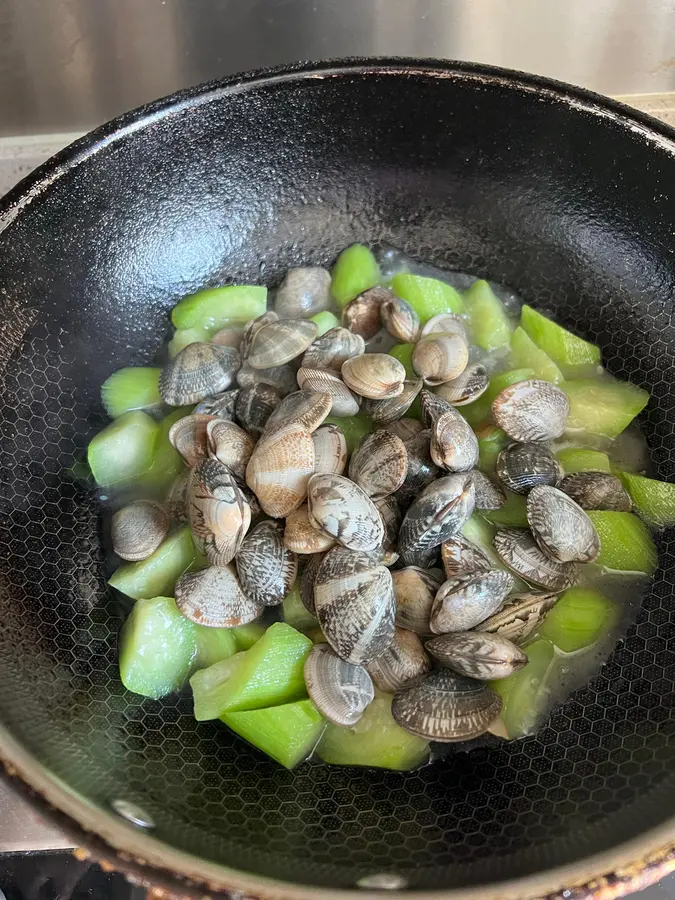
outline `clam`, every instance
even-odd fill
[[[352,726],[356,724],[374,698],[373,682],[365,668],[345,661],[338,656],[328,644],[320,643],[314,646],[307,657],[304,668],[304,676],[308,694],[319,712],[329,721],[338,726]]]
[[[356,665],[367,665],[386,651],[394,637],[395,604],[391,574],[385,566],[374,562],[372,555],[347,549],[338,546],[327,553],[320,564],[314,582],[315,615],[328,642],[341,658]]]
[[[411,566],[392,572],[393,585],[396,602],[396,625],[422,636],[432,634],[429,624],[433,602],[441,583],[432,572],[426,571],[420,568]]]
[[[426,643],[426,648],[433,658],[443,665],[464,676],[484,681],[506,678],[527,664],[527,656],[514,643],[502,636],[485,632],[468,632],[464,633],[443,634]]]
[[[304,503],[309,482],[314,470],[314,447],[310,433],[298,422],[292,422],[281,429],[263,437],[256,446],[246,468],[246,483],[256,496],[264,512],[273,518],[284,518]]]
[[[300,577],[300,596],[303,604],[309,613],[315,616],[314,585],[318,571],[326,553],[318,553],[310,556],[305,565]]]
[[[395,692],[413,680],[431,671],[431,663],[419,637],[412,631],[397,626],[392,642],[382,655],[368,665],[367,669],[374,685],[380,690],[391,693]]]
[[[305,352],[302,358],[302,367],[306,368],[333,369],[339,373],[344,362],[348,359],[365,353],[365,341],[361,336],[341,327],[336,327],[319,336],[315,340]]]
[[[348,456],[348,450],[345,435],[341,428],[334,424],[323,424],[312,433],[315,453],[315,463],[314,470],[315,474],[342,474],[346,468]]]
[[[303,390],[289,394],[282,400],[266,422],[265,431],[265,436],[293,424],[302,426],[307,432],[311,433],[319,427],[330,411],[332,403],[332,397],[329,393]]]
[[[169,441],[181,455],[189,467],[194,467],[199,461],[208,457],[207,425],[216,419],[214,415],[202,414],[191,414],[176,421],[171,427],[168,434]]]
[[[207,459],[197,464],[192,471],[186,494],[188,518],[196,545],[201,549],[211,564],[223,566],[231,561],[238,550],[251,522],[251,513],[249,505],[228,468],[215,459]]]
[[[330,412],[334,416],[343,417],[355,415],[359,412],[360,406],[359,398],[350,391],[338,373],[331,369],[306,368],[302,367],[297,371],[297,383],[301,390],[329,394],[332,400]]]
[[[402,518],[401,510],[394,496],[388,496],[374,501],[376,507],[382,518],[384,529],[384,537],[381,549],[384,564],[391,567],[399,558],[397,550],[398,534]]]
[[[574,585],[578,576],[577,566],[571,562],[558,562],[552,559],[539,548],[529,531],[515,528],[504,528],[497,531],[493,542],[495,551],[504,564],[527,582],[538,585],[553,591],[562,591]]]
[[[471,474],[462,473],[439,478],[426,488],[409,508],[404,518],[399,535],[399,551],[406,565],[416,565],[420,559],[424,559],[424,552],[436,547],[461,528],[473,512],[475,499]]]
[[[440,669],[405,687],[395,694],[391,709],[394,720],[405,730],[424,739],[442,742],[465,741],[483,734],[493,720],[497,718],[501,710],[502,703],[500,698],[481,682],[455,674],[447,669]]]
[[[568,398],[562,390],[549,382],[538,380],[528,380],[513,384],[499,393],[492,404],[492,412],[496,423],[513,440],[522,442],[539,441],[545,442],[560,437],[564,432],[570,408]]]
[[[301,267],[289,269],[276,292],[274,304],[275,311],[281,319],[290,319],[307,318],[317,313],[330,309],[333,302],[331,292],[331,275],[326,269],[319,267]]]
[[[363,411],[378,425],[384,425],[395,424],[409,409],[420,392],[423,385],[422,379],[412,380],[406,379],[403,383],[403,391],[396,397],[382,400],[364,399],[362,406]]]
[[[193,411],[194,414],[207,414],[226,419],[233,420],[235,416],[235,405],[240,392],[238,389],[233,389],[211,396],[207,397],[196,406]]]
[[[367,434],[352,455],[349,464],[349,478],[372,498],[377,499],[393,494],[403,485],[407,471],[407,452],[404,442],[389,431],[383,430]]]
[[[387,430],[398,436],[406,443],[424,430],[424,427],[418,419],[404,417],[393,422],[387,424]],[[426,442],[428,448],[430,436],[429,434]]]
[[[406,506],[440,475],[440,471],[431,458],[430,449],[430,440],[431,436],[429,431],[420,431],[405,443],[408,461],[407,471],[405,481],[397,493],[397,498],[402,505]]]
[[[246,388],[262,382],[273,386],[282,397],[298,389],[296,373],[291,364],[286,364],[263,369],[254,369],[249,362],[245,361],[237,374],[237,384],[242,388]]]
[[[239,581],[233,565],[211,566],[196,572],[186,573],[179,578],[175,586],[175,597],[178,608],[185,617],[200,625],[217,628],[227,628],[236,627],[250,623],[260,616],[264,607],[245,594]]]
[[[468,338],[466,330],[461,318],[455,314],[449,313],[441,313],[434,316],[425,323],[421,330],[420,337],[425,337],[432,334],[454,334],[463,338],[468,345]]]
[[[391,292],[385,288],[377,286],[362,293],[345,306],[342,315],[342,325],[350,331],[363,337],[366,342],[376,335],[382,326],[380,311],[381,304],[392,297]]]
[[[384,528],[380,514],[370,498],[358,485],[343,476],[328,474],[312,475],[309,481],[307,495],[309,522],[322,531],[334,538],[345,547],[360,551],[372,551],[381,546],[384,538]]]
[[[494,634],[507,638],[516,645],[522,645],[537,629],[543,620],[546,614],[555,604],[559,598],[560,594],[531,592],[511,596],[496,613],[475,627],[475,631]]]
[[[247,359],[249,355],[253,339],[255,336],[265,325],[278,322],[279,317],[275,311],[269,310],[260,316],[252,320],[245,326],[244,333],[240,349],[243,359]]]
[[[453,409],[452,405],[438,395],[426,389],[422,389],[420,393],[420,405],[422,421],[425,428],[431,428],[436,420],[445,413]]]
[[[313,554],[325,552],[335,545],[336,540],[315,528],[308,520],[308,505],[304,504],[287,516],[284,535],[284,546],[289,550],[299,554]]]
[[[284,545],[284,528],[280,522],[267,520],[260,523],[247,534],[242,543],[237,554],[236,563],[240,583],[247,597],[264,606],[274,606],[281,603],[296,579],[298,568],[297,556]]]
[[[436,419],[431,427],[431,436],[430,451],[433,462],[439,467],[455,472],[464,472],[469,471],[478,465],[479,455],[478,441],[471,427],[456,409],[452,408],[441,415]]]
[[[429,385],[438,385],[457,378],[461,375],[467,366],[469,350],[466,339],[460,335],[447,333],[433,333],[421,339],[415,346],[412,357],[412,365],[415,372]]]
[[[562,491],[573,499],[584,510],[602,510],[631,512],[632,508],[631,498],[625,490],[619,478],[606,472],[586,471],[565,476],[558,486]]]
[[[475,508],[480,511],[498,510],[504,506],[506,502],[506,495],[503,489],[482,472],[477,469],[473,471],[473,477],[475,492]]]
[[[347,386],[360,396],[375,400],[384,400],[397,397],[403,392],[406,375],[405,367],[396,359],[388,354],[378,353],[369,353],[346,360],[342,367],[342,377]]]
[[[508,571],[497,570],[454,577],[445,582],[439,590],[434,601],[430,621],[431,631],[436,634],[465,631],[474,627],[497,611],[515,585],[513,577]]]
[[[382,324],[392,336],[402,343],[413,343],[417,341],[420,333],[420,320],[414,309],[405,301],[395,296],[391,296],[383,301],[380,306],[380,315]]]
[[[255,443],[248,433],[231,421],[215,418],[208,422],[206,427],[209,452],[211,456],[227,466],[238,480],[244,480],[246,467],[254,448]]]
[[[272,413],[280,403],[282,397],[275,388],[265,383],[258,383],[251,387],[240,390],[236,401],[235,412],[237,420],[241,425],[254,439],[258,439],[262,433],[264,428]]]
[[[591,562],[597,557],[600,549],[600,541],[592,522],[584,511],[574,500],[557,488],[543,485],[532,488],[527,499],[527,516],[531,531],[537,543],[544,552],[559,562]]]
[[[169,519],[164,509],[157,504],[146,500],[140,500],[132,503],[116,512],[112,520],[111,531],[113,550],[121,559],[135,561],[146,559],[158,548],[168,534],[169,526]]]
[[[227,325],[219,330],[211,339],[211,343],[222,346],[229,346],[239,351],[240,346],[245,334],[245,327],[242,325]]]
[[[272,322],[264,326],[256,332],[252,340],[248,360],[251,366],[258,369],[265,369],[287,363],[304,353],[317,336],[318,329],[315,323],[309,320],[297,319],[281,319],[277,322]]]
[[[480,547],[466,539],[459,533],[448,538],[441,546],[441,555],[446,577],[450,579],[462,576],[471,575],[481,572],[488,572],[491,567],[491,561]]]
[[[238,351],[231,347],[197,342],[188,345],[175,356],[164,368],[159,379],[159,391],[164,402],[171,406],[182,406],[196,403],[205,398],[225,391],[233,382],[242,360]]]
[[[191,472],[188,470],[183,470],[176,478],[170,487],[166,497],[166,507],[171,520],[175,522],[182,523],[187,522],[188,516],[186,502],[187,488]]]
[[[455,406],[463,406],[473,402],[485,393],[489,384],[489,376],[486,368],[481,364],[475,364],[469,366],[456,378],[438,386],[435,391],[441,398]]]
[[[559,463],[551,451],[541,444],[528,442],[526,443],[514,443],[505,448],[499,453],[496,464],[496,474],[504,486],[515,493],[526,494],[534,487],[538,485],[556,485],[562,476],[562,471]]]

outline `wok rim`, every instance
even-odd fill
[[[222,97],[279,83],[352,76],[422,77],[500,86],[515,91],[531,93],[587,115],[608,119],[675,157],[675,129],[646,114],[591,91],[539,76],[471,62],[391,57],[374,57],[304,62],[236,74],[185,89],[121,115],[89,132],[33,171],[0,200],[0,234],[63,175],[110,144],[171,115],[207,104]],[[0,723],[0,761],[4,762],[6,782],[75,842],[79,857],[95,859],[103,868],[121,870],[131,881],[193,896],[234,891],[251,896],[287,900],[315,900],[329,895],[337,900],[381,900],[381,891],[311,887],[248,874],[176,849],[127,824],[113,814],[72,793],[62,781],[51,774]],[[544,872],[487,885],[426,891],[387,891],[396,900],[531,900],[543,896],[555,900],[609,900],[648,886],[675,870],[675,816],[669,821],[607,851]]]

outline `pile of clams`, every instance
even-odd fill
[[[566,479],[546,443],[563,435],[570,406],[564,393],[548,381],[528,380],[506,387],[492,403],[493,419],[512,441],[499,455],[493,479],[478,471],[478,440],[460,410],[487,391],[488,372],[473,356],[461,318],[448,314],[437,315],[422,327],[412,307],[383,287],[367,290],[344,308],[342,324],[320,335],[310,316],[330,306],[328,271],[317,268],[291,269],[277,293],[276,307],[242,329],[222,330],[212,343],[189,343],[163,370],[159,389],[165,404],[196,408],[172,426],[170,439],[189,469],[176,480],[164,507],[138,502],[118,512],[113,523],[114,548],[125,559],[141,559],[153,552],[166,534],[170,518],[188,522],[209,567],[181,576],[175,588],[176,603],[189,620],[216,627],[244,625],[281,602],[298,576],[302,600],[322,631],[304,669],[309,695],[326,719],[340,725],[354,725],[372,700],[375,688],[393,694],[392,713],[401,728],[433,741],[465,741],[486,732],[500,715],[501,700],[485,683],[511,675],[528,661],[521,647],[562,592],[577,581],[580,565],[596,559],[600,542],[585,508],[626,501],[606,475],[594,482],[593,473]],[[527,528],[498,529],[492,547],[479,547],[463,537],[462,528],[475,511],[500,509],[508,491],[527,496]],[[369,351],[369,342],[383,329],[396,341],[413,342],[412,376],[392,354]],[[342,428],[325,418],[351,416],[360,411],[370,417],[372,428],[350,455]],[[418,400],[421,418],[405,415]]]

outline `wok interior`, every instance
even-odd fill
[[[607,849],[666,820],[673,807],[675,674],[672,537],[662,536],[659,572],[632,629],[596,679],[555,712],[536,737],[466,753],[457,747],[442,761],[408,775],[307,765],[288,773],[214,723],[195,723],[189,693],[153,703],[124,691],[115,664],[122,605],[107,589],[98,500],[69,470],[104,421],[99,399],[100,382],[119,366],[149,363],[167,330],[167,312],[180,297],[205,285],[231,280],[276,283],[289,265],[330,263],[341,248],[356,240],[386,241],[420,258],[506,283],[602,348],[609,370],[652,391],[644,427],[660,478],[674,477],[675,388],[670,368],[675,346],[672,312],[675,215],[672,148],[660,148],[611,117],[602,118],[520,88],[462,74],[447,78],[353,71],[322,78],[282,77],[181,107],[91,153],[27,205],[0,235],[3,341],[0,357],[0,617],[0,717],[16,737],[68,786],[106,809],[115,798],[134,799],[156,822],[155,835],[174,846],[239,869],[306,884],[351,887],[361,876],[394,870],[422,889],[479,884],[541,871]]]

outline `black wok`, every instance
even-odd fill
[[[115,666],[122,607],[106,587],[97,496],[69,471],[103,421],[98,386],[116,367],[150,362],[167,329],[167,312],[180,297],[206,285],[262,279],[273,285],[292,264],[327,264],[351,241],[386,241],[422,259],[503,282],[601,346],[609,369],[653,392],[644,427],[660,477],[674,476],[675,132],[653,120],[589,93],[533,77],[466,64],[377,60],[310,65],[231,78],[176,95],[103,126],[47,163],[5,198],[0,209],[0,750],[9,770],[80,844],[138,878],[199,892],[235,889],[260,896],[302,898],[329,891],[365,892],[378,884],[453,897],[514,898],[538,896],[580,883],[579,894],[617,894],[672,867],[675,832],[675,608],[672,534],[662,536],[659,573],[627,637],[594,680],[555,711],[536,737],[453,755],[408,775],[306,765],[289,774],[217,725],[194,723],[188,694],[155,703],[124,692]],[[134,802],[155,828],[138,829],[113,810],[119,801]]]

